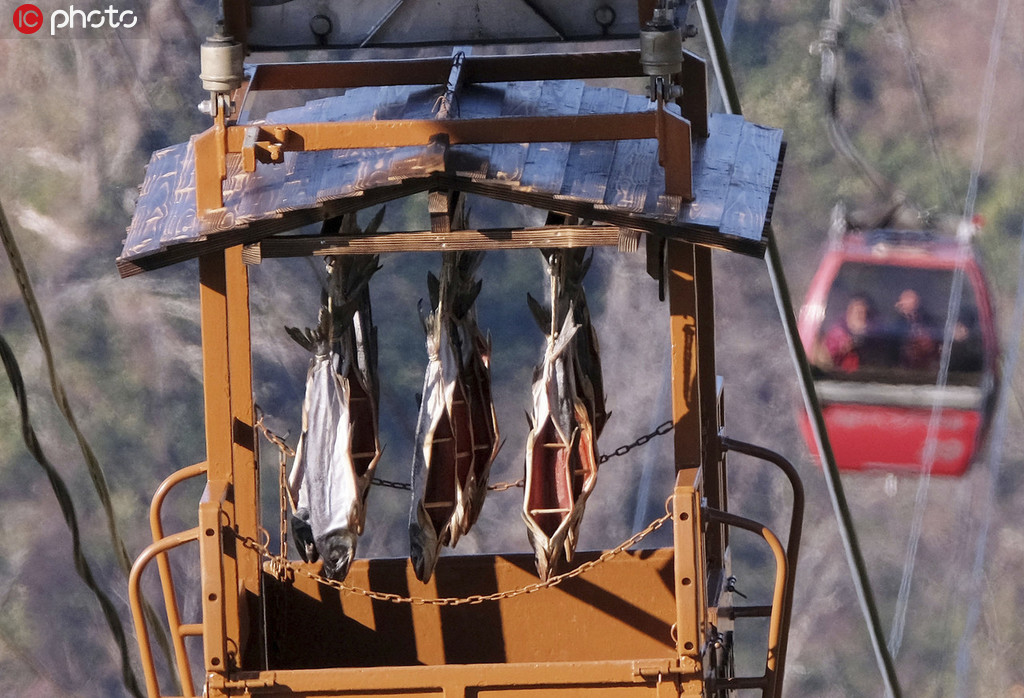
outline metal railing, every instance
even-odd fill
[[[184,638],[190,636],[203,636],[203,624],[185,624],[181,622],[174,581],[167,553],[174,548],[199,539],[200,526],[169,535],[164,534],[161,516],[163,504],[169,492],[180,483],[206,473],[207,463],[199,463],[178,470],[163,481],[155,493],[150,506],[150,526],[154,542],[145,548],[133,564],[129,579],[129,597],[145,679],[147,695],[151,698],[157,698],[161,696],[151,644],[142,608],[141,576],[153,558],[157,560],[164,600],[175,656],[175,661],[184,698],[194,698],[196,695]]]
[[[714,680],[714,690],[731,690],[745,688],[759,688],[769,696],[781,696],[785,664],[788,634],[791,621],[795,574],[801,537],[805,500],[803,486],[796,469],[786,458],[766,448],[727,437],[720,437],[722,451],[740,453],[775,465],[789,479],[793,498],[787,545],[783,548],[775,533],[761,524],[726,512],[709,509],[706,514],[708,521],[743,528],[761,536],[768,543],[776,559],[776,580],[771,606],[746,606],[734,607],[729,611],[732,618],[769,617],[768,653],[765,672],[761,677]]]

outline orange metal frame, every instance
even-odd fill
[[[283,580],[264,571],[258,552],[240,542],[260,540],[260,509],[252,395],[248,278],[241,246],[199,258],[207,460],[168,479],[153,502],[154,542],[140,557],[132,573],[131,599],[136,609],[142,570],[154,558],[159,561],[179,673],[186,696],[195,695],[183,638],[201,631],[203,639],[204,696],[295,696],[444,695],[520,697],[546,695],[724,696],[737,688],[757,688],[766,696],[779,696],[796,546],[787,551],[765,527],[727,512],[725,458],[720,437],[723,412],[714,359],[714,311],[710,249],[683,242],[650,238],[654,271],[666,285],[669,300],[676,483],[671,499],[674,549],[621,555],[558,587],[472,606],[397,605],[322,586],[298,574]],[[201,209],[218,202],[227,153],[241,153],[250,166],[279,150],[421,144],[441,132],[452,142],[495,142],[495,120],[296,125],[272,128],[228,126],[222,116],[196,147]],[[408,597],[477,594],[522,586],[533,580],[528,559],[511,556],[448,557],[429,586],[418,585],[406,561],[358,560],[349,574],[352,585]],[[775,590],[772,605],[743,612],[733,608],[727,588],[729,529],[738,526],[762,535],[776,557]],[[585,120],[593,138],[656,136],[686,164],[666,162],[666,173],[689,172],[689,126],[685,120],[657,112]],[[769,616],[770,634],[763,675],[747,679],[735,677],[709,659],[733,620],[746,615]],[[172,547],[198,540],[201,571],[202,625],[181,623],[166,554]],[[196,528],[166,537],[159,523],[159,507],[172,484],[205,471],[208,480]],[[516,142],[531,140],[571,140],[569,131],[583,131],[581,119],[504,120],[501,138]],[[144,623],[135,613],[149,696],[161,696]]]
[[[241,155],[245,172],[255,171],[256,162],[273,163],[282,161],[284,152],[342,149],[423,146],[439,141],[447,145],[497,143],[600,141],[656,138],[659,144],[659,162],[665,170],[667,194],[692,201],[691,134],[707,135],[705,62],[691,53],[684,54],[686,68],[676,79],[686,96],[677,101],[683,116],[667,111],[660,102],[655,111],[620,114],[601,114],[558,117],[506,117],[463,119],[396,120],[275,125],[271,127],[233,124],[219,111],[214,124],[195,141],[197,214],[203,216],[223,207],[223,183],[227,175],[227,155]],[[419,59],[415,60],[271,65],[257,67],[246,88],[243,105],[249,94],[260,90],[314,88],[340,89],[370,85],[445,84],[452,64],[449,59]],[[465,57],[459,69],[462,81],[485,81],[641,77],[639,52],[624,51],[602,54]]]
[[[283,162],[283,153],[343,149],[423,146],[440,141],[448,145],[494,143],[606,141],[613,140],[655,138],[659,141],[659,161],[665,169],[666,193],[688,201],[693,199],[690,169],[690,123],[660,107],[655,111],[632,113],[537,117],[503,117],[470,119],[365,121],[257,126],[213,126],[196,140],[197,205],[201,216],[223,206],[222,188],[226,173],[226,154],[241,154],[244,172],[255,171],[257,162],[270,163]],[[208,168],[208,163],[218,163],[217,169]]]

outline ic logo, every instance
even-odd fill
[[[32,4],[23,4],[16,9],[13,16],[13,24],[18,31],[24,34],[30,34],[34,33],[40,29],[44,22],[44,16],[41,10],[36,6]]]

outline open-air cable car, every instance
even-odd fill
[[[715,372],[713,248],[761,257],[772,243],[770,222],[785,150],[781,130],[750,123],[738,114],[708,114],[705,61],[682,49],[686,6],[667,0],[648,2],[399,3],[224,0],[224,24],[202,45],[200,79],[211,98],[202,106],[214,123],[188,141],[157,150],[151,158],[118,266],[124,276],[198,259],[206,459],[167,476],[152,502],[153,541],[134,564],[129,589],[148,697],[165,696],[142,602],[142,574],[155,558],[165,601],[174,672],[185,698],[371,696],[576,696],[580,694],[701,698],[756,690],[764,698],[781,697],[803,498],[796,470],[775,453],[722,436],[724,383]],[[648,271],[665,291],[670,339],[673,457],[663,465],[674,479],[667,513],[648,528],[671,522],[673,547],[636,550],[637,536],[607,551],[575,551],[583,490],[593,486],[594,442],[606,415],[596,396],[596,341],[583,345],[582,315],[551,344],[549,367],[571,354],[580,362],[538,372],[577,385],[584,396],[558,412],[576,418],[576,429],[549,429],[553,390],[539,389],[521,510],[527,537],[545,557],[504,551],[436,557],[477,505],[467,488],[478,447],[499,433],[485,413],[495,398],[480,380],[447,389],[425,388],[420,403],[441,416],[418,432],[431,451],[412,454],[410,492],[429,492],[409,507],[409,559],[368,556],[350,561],[360,503],[377,451],[373,422],[374,380],[366,380],[348,411],[371,419],[339,419],[343,380],[371,375],[376,334],[365,289],[381,255],[550,249],[551,289],[576,287],[566,309],[582,308],[582,262],[571,262],[576,249],[609,245],[636,252],[643,238]],[[283,257],[331,256],[327,300],[316,301],[318,330],[286,332],[314,355],[301,417],[304,433],[319,433],[348,478],[310,508],[343,512],[344,525],[323,524],[319,546],[315,512],[301,505],[304,484],[317,480],[303,458],[298,497],[281,466],[277,507],[265,512],[256,429],[262,430],[254,399],[249,268]],[[726,451],[766,461],[780,469],[794,487],[787,545],[762,524],[727,511]],[[735,603],[729,536],[735,527],[762,537],[776,561],[771,604]],[[199,549],[199,622],[183,622],[168,553],[195,541]],[[168,492],[192,477],[207,480],[195,527],[165,535],[160,512]],[[738,676],[732,659],[746,618],[767,618],[768,634],[761,674]],[[431,311],[441,318],[443,290],[469,288],[458,300],[471,306],[473,265],[450,262],[431,292]],[[338,60],[242,63],[246,51],[352,50]],[[397,200],[416,214],[391,227],[360,226],[356,214]],[[287,515],[309,510],[309,537],[297,536],[302,561],[288,557]],[[494,223],[465,201],[469,196],[515,214]],[[650,97],[592,83],[624,79],[649,85]],[[354,349],[356,372],[341,374],[341,344]],[[264,514],[279,527],[279,552],[271,552]],[[185,643],[201,636],[201,661]],[[263,433],[287,461],[283,440]],[[472,402],[484,405],[484,421],[473,419]],[[329,415],[312,431],[308,414]],[[577,565],[563,574],[547,575],[561,563]],[[460,323],[471,314],[444,310]],[[439,492],[441,479],[460,488]]]
[[[816,389],[838,468],[849,471],[926,472],[957,477],[966,472],[983,439],[998,380],[998,347],[995,320],[985,276],[969,244],[927,231],[894,229],[834,230],[831,243],[813,279],[800,313],[799,332],[815,378]],[[963,271],[962,297],[952,328],[948,375],[940,382],[940,364],[950,298],[958,263]],[[815,448],[805,415],[800,426],[813,452]]]

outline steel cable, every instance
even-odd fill
[[[929,420],[923,457],[924,466],[915,497],[915,506],[910,534],[904,561],[904,568],[890,632],[889,646],[894,657],[901,647],[918,546],[923,530],[923,521],[930,484],[930,477],[937,447],[938,430],[941,423],[942,405],[937,401],[933,406]],[[978,117],[979,125],[961,226],[969,225],[974,216],[980,175],[995,91],[995,70],[1000,54],[1009,0],[1000,0],[995,17],[991,36],[980,110]],[[938,395],[947,384],[954,330],[958,319],[963,288],[964,266],[971,238],[961,229],[958,238],[958,251],[944,329],[939,372],[936,384]]]
[[[97,582],[81,544],[80,528],[70,492],[64,480],[45,454],[30,420],[27,396],[23,379],[15,354],[4,338],[0,334],[0,358],[4,366],[18,406],[22,437],[28,450],[46,474],[72,539],[72,552],[74,567],[78,575],[97,599],[120,654],[122,680],[127,690],[134,696],[141,698],[142,693],[130,662],[126,637],[120,618],[113,603]]]
[[[926,91],[919,64],[903,9],[902,0],[889,0],[890,9],[895,18],[902,38],[900,44],[904,51],[909,75],[922,116],[925,121],[930,147],[940,172],[945,198],[945,209],[951,209],[953,202],[953,191],[950,173],[939,146],[933,110]]]
[[[108,533],[115,556],[126,579],[130,573],[131,563],[125,544],[118,530],[109,489],[102,467],[75,418],[65,390],[57,374],[56,365],[45,324],[33,290],[31,282],[2,205],[0,203],[0,238],[16,280],[24,303],[44,355],[52,394],[59,410],[73,433],[86,464],[89,475],[106,517]],[[150,603],[144,602],[144,611],[151,625],[159,629],[155,636],[168,663],[172,661],[172,650],[169,638],[158,622],[158,616]],[[176,691],[178,677],[173,677]]]
[[[984,509],[986,513],[976,540],[972,572],[967,592],[970,599],[963,632],[957,650],[955,696],[965,698],[969,695],[966,686],[969,670],[970,644],[980,618],[982,593],[980,582],[984,574],[985,556],[996,494],[1000,481],[1004,443],[1006,435],[1009,397],[1012,392],[1012,380],[1019,358],[1021,338],[1024,334],[1024,225],[1022,225],[1021,238],[1019,245],[1018,278],[1011,329],[1006,335],[1009,347],[1001,381],[1000,392],[986,461],[989,469],[989,485]]]
[[[891,655],[887,651],[866,567],[828,438],[806,355],[798,339],[796,318],[773,230],[769,226],[766,235],[768,244],[766,254],[768,271],[783,325],[791,357],[797,371],[799,385],[822,464],[823,471],[858,601],[866,624],[874,655],[887,695],[891,698],[901,698],[900,687]],[[723,71],[727,84],[722,86],[723,93],[737,94],[729,71]],[[702,11],[713,15],[714,10],[709,0],[699,0]],[[728,67],[727,55],[715,56],[716,61]],[[719,36],[717,41],[710,42],[711,50],[716,52],[722,40]],[[832,0],[832,7],[841,9],[841,0]],[[734,113],[741,114],[738,98],[734,105]]]

